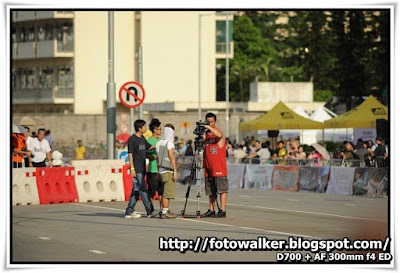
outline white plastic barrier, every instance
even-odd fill
[[[245,183],[244,188],[251,189],[261,189],[263,190],[268,189],[272,189],[272,177],[274,166],[275,165],[269,165],[265,164],[267,165],[246,165],[245,178]]]
[[[120,201],[125,201],[122,167],[125,163],[124,160],[74,160],[71,165],[75,167],[75,180],[79,198],[79,202],[83,203],[86,202]]]
[[[36,179],[36,168],[13,168],[12,171],[13,182],[12,185],[12,206],[23,205],[38,205],[40,204],[37,186]]]
[[[355,169],[357,168],[345,167],[336,167],[332,166],[330,170],[330,176],[327,189],[326,194],[349,195],[353,195],[353,184],[355,173]]]

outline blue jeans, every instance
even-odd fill
[[[136,176],[137,181],[137,185],[139,189],[139,191],[134,191],[133,187],[132,190],[126,210],[125,215],[129,215],[133,213],[135,211],[134,208],[139,198],[139,194],[141,197],[147,213],[147,215],[151,214],[154,209],[153,205],[150,200],[146,186],[145,180],[144,178],[145,174],[143,173],[137,173]],[[133,184],[133,179],[132,182]]]

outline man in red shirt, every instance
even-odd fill
[[[226,217],[226,209],[225,211],[229,186],[227,178],[226,151],[226,145],[225,138],[221,129],[216,126],[216,115],[212,113],[207,113],[206,120],[210,122],[210,125],[203,126],[207,129],[205,137],[205,143],[204,164],[206,181],[205,182],[205,191],[209,198],[209,210],[201,217]],[[215,201],[218,193],[220,194],[221,206],[219,212],[215,214]]]

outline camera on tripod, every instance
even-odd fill
[[[206,125],[210,125],[210,123],[211,122],[207,121],[202,122],[200,119],[200,121],[196,122],[196,127],[194,131],[193,130],[193,134],[195,134],[199,136],[200,135],[204,134],[206,130],[207,129],[203,126]]]

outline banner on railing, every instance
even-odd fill
[[[352,195],[353,191],[353,185],[355,170],[357,168],[347,167],[331,167],[330,172],[330,176],[327,189],[326,194],[351,195]]]
[[[275,190],[294,191],[298,191],[299,187],[299,177],[300,167],[298,166],[274,166],[273,173],[272,185],[273,185],[272,189]]]
[[[274,169],[274,165],[246,165],[245,178],[244,188],[249,189],[260,189],[264,190],[273,188],[272,187],[272,174]]]
[[[362,196],[367,195],[369,188],[371,188],[370,184],[371,180],[377,170],[374,168],[356,168],[355,173],[353,184],[353,195],[358,195]]]
[[[325,166],[323,167],[315,167],[303,166],[300,168],[299,181],[299,191],[304,192],[315,192],[324,193],[326,189],[328,181],[330,167]]]
[[[238,188],[242,188],[243,186],[244,177],[246,165],[244,164],[227,164],[228,178],[229,188],[231,189]]]
[[[368,197],[382,197],[387,195],[389,190],[388,177],[388,168],[377,168],[375,172],[370,181],[369,187],[368,190]]]

